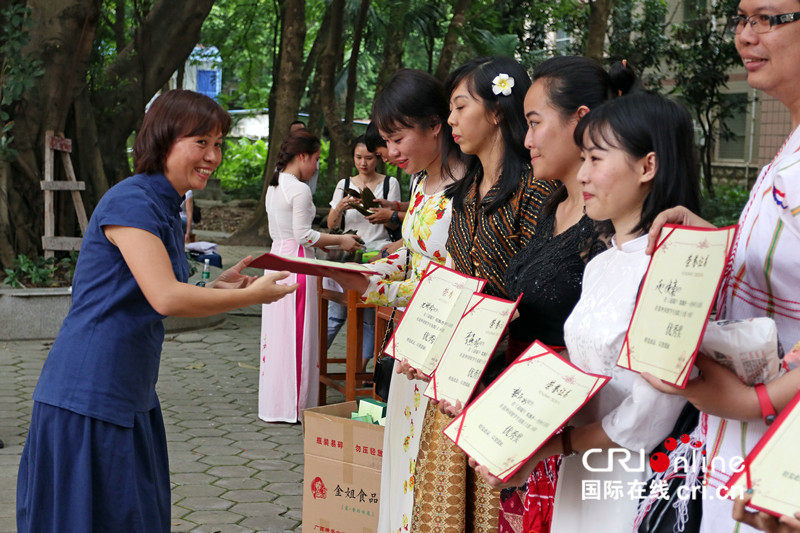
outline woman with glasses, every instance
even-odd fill
[[[800,341],[800,268],[800,141],[800,22],[800,0],[742,0],[728,27],[735,33],[735,43],[747,73],[748,83],[782,103],[791,113],[792,131],[772,161],[761,171],[739,220],[739,232],[733,250],[733,258],[723,282],[717,313],[721,319],[744,319],[767,316],[774,318],[782,344],[789,349]],[[800,369],[795,369],[768,383],[752,387],[741,382],[735,374],[702,356],[697,362],[702,376],[693,380],[682,391],[649,377],[650,383],[665,392],[683,395],[701,411],[700,425],[694,433],[706,444],[707,464],[715,466],[706,475],[711,487],[722,485],[729,479],[731,459],[746,456],[764,434],[771,416],[785,407],[800,387]],[[722,499],[704,499],[701,532],[756,531],[732,520],[732,502]],[[665,223],[711,226],[705,221],[680,206],[666,211],[655,220],[650,233],[649,251],[653,250],[656,238]]]

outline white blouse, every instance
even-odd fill
[[[358,235],[367,245],[367,249],[374,250],[390,242],[389,235],[384,224],[371,224],[363,214],[354,209],[348,209],[344,212],[345,230],[355,230]],[[378,183],[372,191],[376,198],[399,202],[401,198],[400,184],[396,178],[390,176],[387,198],[383,196],[384,190],[383,179]],[[329,205],[334,209],[344,197],[344,178],[338,182]],[[360,192],[362,191],[351,179],[349,187]]]
[[[286,240],[293,240],[306,247],[311,246],[319,240],[321,234],[311,228],[316,211],[313,201],[310,188],[292,174],[281,172],[279,176],[279,184],[275,186],[269,186],[266,195],[265,205],[268,217],[269,233],[273,241]]]
[[[646,382],[640,375],[616,365],[633,311],[637,294],[650,259],[644,252],[648,237],[644,235],[623,244],[620,250],[612,238],[612,247],[591,260],[587,265],[584,273],[581,297],[564,325],[565,341],[571,362],[585,371],[611,376],[611,381],[578,413],[577,420],[588,422],[602,420],[602,427],[611,440],[624,447],[638,452],[642,448],[648,453],[665,438],[672,428],[685,402],[682,397],[660,393]]]

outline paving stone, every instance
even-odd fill
[[[172,490],[172,494],[179,496],[180,499],[199,497],[217,497],[225,493],[231,492],[224,488],[213,485],[202,484],[202,485],[193,484],[191,485],[181,485],[175,486]]]
[[[301,482],[303,478],[303,474],[288,470],[259,470],[253,477],[272,483],[281,482]]]
[[[291,467],[293,465],[282,460],[260,460],[256,461],[252,461],[247,465],[262,471],[277,470],[281,471],[290,469]]]
[[[249,477],[251,478],[242,477],[238,478],[235,477],[231,478],[222,478],[214,481],[214,485],[220,487],[233,490],[242,489],[259,489],[263,487],[267,484],[267,481],[256,477]]]
[[[180,501],[180,505],[188,509],[197,511],[202,510],[226,510],[231,508],[235,503],[225,499],[214,497],[193,497],[191,498],[186,498]]]
[[[235,524],[242,520],[243,516],[229,511],[208,511],[204,510],[191,512],[184,517],[185,520],[193,522],[196,524]]]
[[[207,465],[218,466],[232,466],[243,465],[251,460],[247,458],[241,457],[234,455],[216,455],[212,456],[206,456],[199,460],[201,462]]]
[[[245,466],[214,466],[209,469],[208,473],[219,478],[232,477],[250,478],[256,471],[252,468]]]
[[[210,466],[188,457],[184,458],[182,457],[178,459],[174,459],[170,461],[170,471],[172,475],[188,473],[201,473],[209,470]]]
[[[271,502],[278,497],[276,494],[267,490],[231,490],[224,493],[221,497],[236,503],[261,502]],[[292,507],[287,505],[286,507]]]
[[[178,485],[201,484],[210,484],[218,479],[217,477],[206,473],[178,473],[170,476],[172,482]]]
[[[247,533],[254,532],[255,530],[236,524],[218,524],[214,525],[201,525],[191,530],[190,533]]]
[[[301,483],[291,482],[274,482],[269,484],[267,488],[271,491],[281,495],[302,495],[303,491],[303,486]]]
[[[281,516],[251,516],[241,521],[239,525],[246,527],[250,527],[260,532],[277,533],[281,533],[292,530],[298,525],[298,521]]]

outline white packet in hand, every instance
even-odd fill
[[[709,321],[700,348],[701,352],[734,371],[745,384],[750,385],[769,382],[781,373],[780,349],[777,334],[777,328],[773,319],[765,317],[742,320]]]

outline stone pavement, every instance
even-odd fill
[[[258,348],[260,329],[260,308],[253,307],[229,314],[223,323],[213,328],[167,335],[163,350],[158,392],[164,415],[169,446],[172,489],[172,532],[278,532],[301,531],[303,458],[302,431],[300,425],[264,423],[257,418]],[[0,533],[15,532],[15,493],[17,470],[31,412],[31,396],[52,341],[0,341],[0,437],[6,444],[0,451]],[[228,267],[249,250],[225,248],[223,263]],[[345,336],[343,331],[337,338],[332,351],[344,353]],[[344,399],[334,391],[329,394],[328,403],[336,403]]]

